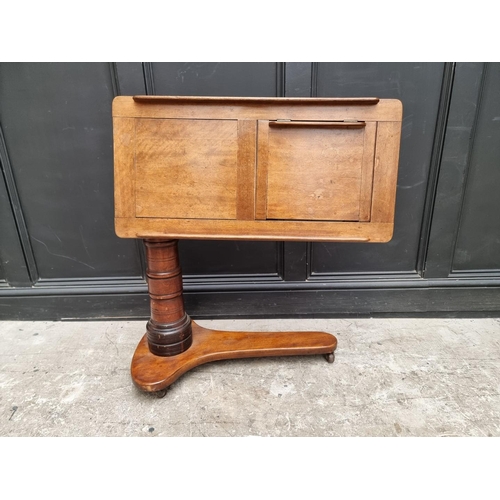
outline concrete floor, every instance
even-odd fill
[[[174,383],[163,400],[141,393],[131,383],[129,369],[131,357],[145,327],[145,321],[88,322],[0,322],[0,436],[500,436],[500,319],[318,319],[314,320],[245,320],[199,321],[200,325],[219,329],[258,330],[322,330],[336,334],[338,341],[335,364],[329,364],[320,356],[308,356],[221,361],[201,366],[187,373]]]

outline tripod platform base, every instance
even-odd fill
[[[199,365],[218,360],[259,357],[321,354],[326,355],[328,361],[333,362],[333,353],[337,345],[337,340],[333,335],[323,332],[245,332],[221,331],[203,328],[192,321],[192,344],[185,352],[172,356],[158,356],[150,352],[146,334],[142,339],[138,346],[132,359],[131,372],[134,384],[143,391],[150,392],[156,392],[163,391],[183,374]]]

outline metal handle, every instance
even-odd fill
[[[269,127],[300,127],[341,128],[357,128],[357,129],[365,127],[366,123],[363,121],[348,121],[350,120],[342,121],[303,121],[281,120],[274,121],[269,121]]]

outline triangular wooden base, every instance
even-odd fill
[[[333,335],[322,332],[241,332],[212,330],[201,327],[193,321],[191,325],[192,329],[192,344],[185,352],[172,356],[158,356],[150,352],[146,334],[142,339],[137,348],[133,357],[131,368],[132,378],[135,385],[146,392],[162,392],[183,374],[196,366],[213,361],[228,359],[276,356],[326,354],[328,361],[333,362],[333,353],[337,345],[337,340]]]
[[[182,277],[179,261],[177,240],[146,240],[147,275],[151,306],[151,317],[147,325],[147,332],[137,347],[132,362],[131,371],[134,384],[144,391],[164,395],[164,390],[188,370],[205,363],[224,359],[317,354],[325,354],[329,362],[333,362],[337,340],[333,335],[321,332],[241,332],[212,330],[201,327],[191,320],[184,310]]]

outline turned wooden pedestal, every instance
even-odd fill
[[[179,261],[177,240],[152,240],[145,240],[147,263],[147,276],[151,305],[151,317],[147,324],[147,332],[139,344],[133,357],[131,368],[132,378],[136,386],[147,392],[157,392],[160,396],[164,395],[164,390],[188,370],[205,363],[224,359],[315,354],[324,354],[329,362],[333,362],[337,340],[333,335],[322,332],[246,332],[220,331],[203,328],[192,321],[185,312],[183,298],[182,277]]]

